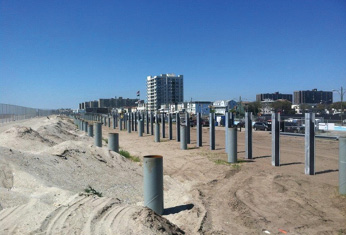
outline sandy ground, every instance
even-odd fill
[[[180,150],[180,144],[175,139],[175,130],[171,141],[167,139],[168,131],[160,143],[155,143],[153,136],[146,134],[140,138],[137,132],[120,131],[103,126],[103,136],[106,140],[108,132],[119,132],[121,148],[142,159],[144,155],[158,154],[164,156],[164,196],[165,212],[162,217],[143,207],[142,185],[143,176],[141,163],[135,163],[107,149],[106,142],[103,148],[94,147],[92,138],[87,137],[84,132],[76,130],[72,122],[60,117],[49,117],[17,122],[0,127],[0,234],[194,234],[346,234],[346,197],[338,195],[338,140],[316,139],[316,175],[310,176],[304,174],[304,137],[281,136],[281,167],[271,167],[271,136],[269,132],[253,131],[253,160],[245,160],[244,131],[238,134],[238,164],[228,164],[224,146],[224,130],[220,127],[216,128],[216,150],[209,150],[209,128],[203,128],[203,147],[196,148],[196,130],[191,128],[191,141],[188,150]],[[89,185],[101,193],[103,197],[88,194],[83,191]]]

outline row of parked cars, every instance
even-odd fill
[[[291,122],[281,122],[280,127],[281,131],[285,132],[298,133],[305,133],[305,127],[300,125],[297,124],[299,123]],[[271,130],[271,123],[269,122],[256,122],[253,124],[253,128],[256,132],[256,130],[262,130],[267,131]]]

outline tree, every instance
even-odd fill
[[[291,105],[293,104],[289,101],[285,100],[277,100],[271,104],[271,106],[274,110],[275,112],[279,112],[283,114],[293,114],[296,112],[292,109]]]
[[[256,114],[260,113],[262,106],[261,102],[257,101],[256,102],[252,102],[247,105],[247,111],[250,112],[251,112],[255,115],[258,115]]]

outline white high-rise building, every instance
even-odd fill
[[[161,105],[166,104],[175,104],[183,101],[184,97],[183,92],[184,92],[183,87],[183,75],[167,74],[162,74],[158,76],[147,76],[147,91],[148,111],[155,111],[160,109]]]

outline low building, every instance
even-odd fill
[[[214,102],[213,103],[213,107],[215,111],[216,114],[220,114],[225,115],[225,114],[227,111],[232,109],[236,107],[234,106],[237,106],[237,102],[233,100],[218,100]]]

